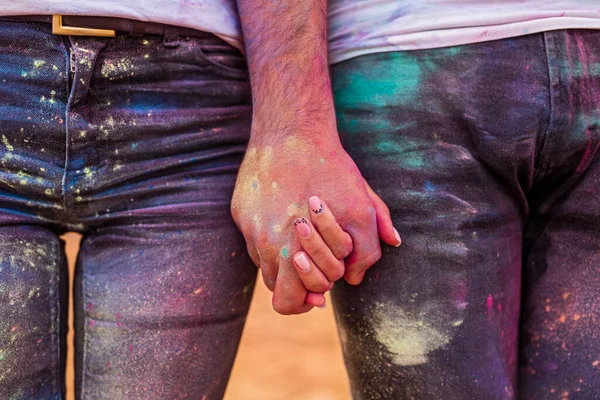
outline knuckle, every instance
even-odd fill
[[[333,230],[338,226],[337,222],[334,220],[330,220],[326,222],[318,225],[317,229],[321,235],[323,235],[329,233]]]
[[[307,251],[311,257],[318,258],[324,255],[325,255],[326,246],[324,244],[320,243],[312,243],[307,250]]]
[[[273,299],[272,306],[275,312],[282,315],[288,315],[293,313],[293,309],[287,304],[277,299]]]
[[[326,292],[330,290],[332,286],[331,282],[327,281],[327,282],[320,281],[315,283],[314,283],[309,290],[316,293],[322,293]]]
[[[339,262],[330,270],[330,272],[328,278],[332,281],[336,281],[340,279],[344,276],[345,269],[343,263]]]

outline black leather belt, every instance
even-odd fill
[[[52,24],[52,33],[59,35],[82,36],[92,36],[115,37],[117,32],[133,35],[142,35],[146,34],[159,35],[167,35],[172,32],[177,32],[178,35],[184,37],[204,37],[212,35],[206,32],[194,29],[151,22],[147,22],[124,18],[106,17],[88,16],[58,15],[26,15],[24,16],[1,16],[0,19],[21,21],[38,22]]]

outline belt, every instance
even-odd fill
[[[85,36],[95,36],[112,37],[116,36],[116,32],[121,32],[126,34],[135,35],[153,34],[154,35],[167,35],[177,31],[178,36],[189,37],[205,37],[211,35],[206,32],[194,29],[158,23],[141,21],[126,18],[106,17],[89,16],[59,15],[26,15],[24,16],[4,16],[0,17],[1,20],[10,20],[30,22],[39,22],[52,24],[52,33],[58,35]]]

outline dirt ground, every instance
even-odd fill
[[[277,314],[270,308],[270,293],[259,279],[250,312],[228,388],[224,400],[350,400],[350,393],[331,306],[324,311],[314,310],[305,315],[284,317]],[[79,235],[70,233],[64,236],[67,242],[67,255],[69,259],[70,276],[73,277],[73,265],[79,242]],[[67,400],[74,400],[72,358],[74,354],[70,345],[67,374],[68,386]],[[72,329],[67,340],[72,344]]]

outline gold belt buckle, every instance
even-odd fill
[[[114,37],[116,36],[116,32],[113,30],[106,30],[102,29],[88,28],[67,26],[63,26],[62,15],[52,15],[52,33],[56,35],[86,36]]]

